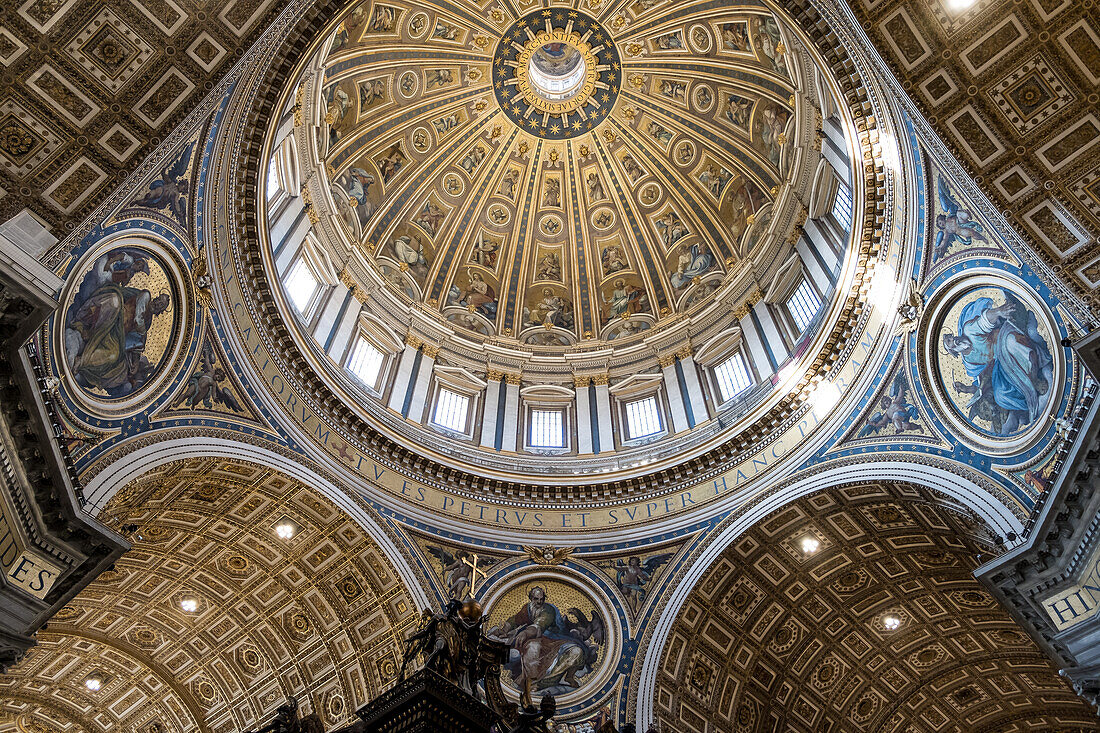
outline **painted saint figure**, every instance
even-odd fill
[[[560,181],[556,178],[549,178],[546,180],[542,205],[548,207],[560,207]]]
[[[131,286],[131,280],[139,273],[150,274],[150,255],[136,248],[120,248],[100,256],[87,274],[66,313],[65,328],[65,347],[67,359],[78,384],[84,388],[101,390],[113,398],[125,397],[144,386],[155,371],[156,365],[149,361],[145,353],[147,336],[155,319],[171,307],[171,296],[166,292],[153,296],[149,289]]]
[[[535,690],[558,694],[580,687],[582,679],[591,672],[599,657],[600,647],[604,644],[605,634],[603,622],[594,611],[591,620],[578,608],[569,608],[567,618],[547,599],[544,587],[535,585],[528,591],[528,602],[501,624],[489,630],[488,636],[505,641],[510,647],[510,657],[505,669],[511,673],[514,683],[524,692]]]
[[[423,284],[428,273],[429,263],[425,254],[423,243],[416,235],[400,235],[392,240],[391,244],[394,256],[400,266],[404,267],[419,284]]]
[[[621,245],[616,243],[604,247],[601,254],[601,259],[605,276],[629,268],[629,263]]]
[[[617,279],[614,283],[609,298],[603,295],[603,301],[608,307],[607,321],[620,317],[625,317],[648,310],[648,298],[645,290],[632,284],[628,284],[624,279]]]
[[[550,251],[545,251],[542,255],[538,262],[535,277],[536,280],[552,280],[561,282],[562,278],[561,264],[559,256],[555,253]]]
[[[588,173],[586,179],[586,183],[589,200],[593,202],[602,200],[606,197],[602,181],[597,173],[593,171]]]
[[[474,263],[490,269],[495,269],[500,247],[500,243],[483,234],[475,240],[473,248],[470,255],[470,261]]]
[[[683,237],[690,233],[687,227],[679,216],[675,211],[669,210],[655,222],[663,243],[666,247],[670,247]]]
[[[530,326],[548,325],[568,330],[573,328],[575,324],[571,300],[555,294],[551,288],[543,288],[541,297],[531,308],[524,307],[525,325]]]
[[[510,199],[514,197],[515,189],[520,177],[520,171],[516,168],[510,168],[506,174],[502,177],[501,182],[498,188],[498,193]]]
[[[1002,306],[995,306],[992,297],[980,297],[965,305],[959,318],[957,335],[947,331],[942,335],[942,343],[946,352],[961,359],[971,383],[954,381],[956,391],[972,396],[966,405],[967,415],[972,422],[978,419],[990,422],[994,435],[1012,436],[1040,417],[1045,407],[1053,378],[1053,360],[1046,340],[1040,332],[1035,314],[1030,311],[1008,290],[1003,290],[1005,302]]]
[[[346,180],[342,181],[349,198],[349,203],[355,207],[356,215],[361,225],[364,227],[374,212],[374,205],[368,198],[371,185],[375,182],[375,177],[362,168],[354,167],[347,172]]]
[[[714,264],[714,257],[704,245],[697,243],[684,250],[679,254],[677,270],[670,274],[670,282],[675,289],[680,290],[691,284],[693,279],[707,272]]]
[[[468,281],[465,287],[459,288],[456,284],[451,287],[449,302],[461,305],[480,313],[491,320],[495,318],[497,309],[496,293],[493,287],[485,281],[482,275],[475,270],[469,270]]]

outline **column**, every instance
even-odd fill
[[[434,362],[439,350],[435,345],[424,344],[421,351],[422,355],[414,384],[412,388],[411,400],[406,400],[409,405],[406,417],[418,423],[423,422],[425,418],[424,412],[434,366]]]
[[[517,448],[517,442],[519,426],[520,391],[521,374],[505,374],[506,383],[505,402],[502,418],[503,428],[501,447],[502,451],[516,452]]]
[[[699,377],[699,371],[689,347],[685,347],[676,353],[679,360],[680,371],[691,408],[692,416],[694,420],[693,426],[709,419],[703,390]]]
[[[500,409],[499,401],[503,376],[501,371],[489,370],[487,374],[487,386],[485,392],[485,399],[480,440],[480,447],[496,449],[496,438]]]
[[[838,247],[842,246],[835,235],[823,229],[815,219],[809,219],[804,226],[804,232],[810,244],[821,258],[827,271],[834,274],[839,266],[839,260],[835,252]]]
[[[690,425],[685,408],[680,385],[676,372],[676,357],[671,355],[659,356],[659,363],[662,369],[664,384],[670,408],[673,430],[677,433],[689,429]]]
[[[615,447],[612,425],[611,401],[609,389],[609,375],[603,374],[595,376],[593,380],[596,397],[596,419],[599,444],[598,451],[603,452],[614,451]]]
[[[393,380],[388,407],[396,412],[401,413],[405,402],[405,398],[408,392],[414,367],[422,342],[410,335],[406,339],[405,347],[399,359],[397,370]]]
[[[355,332],[355,328],[358,322],[362,306],[355,289],[351,291],[352,298],[332,328],[325,346],[327,353],[334,358],[339,354],[343,354]]]
[[[777,365],[784,361],[789,352],[778,325],[767,303],[761,300],[753,306],[750,317],[754,317],[766,345],[774,358]]]
[[[574,376],[574,382],[576,397],[577,432],[578,442],[577,453],[582,454],[593,454],[593,444],[590,377],[586,376],[582,377]]]
[[[814,245],[804,233],[797,241],[796,246],[797,251],[803,264],[804,270],[808,273],[818,292],[827,293],[832,290],[831,272],[827,271],[825,261],[815,245]]]
[[[339,283],[329,289],[325,297],[325,302],[319,309],[319,314],[312,330],[313,335],[315,340],[327,348],[329,344],[328,339],[337,322],[342,316],[352,298],[352,293],[343,283]]]
[[[753,364],[762,382],[776,373],[777,363],[766,347],[761,330],[757,327],[757,321],[753,318],[752,308],[746,304],[742,309],[743,313],[739,317],[739,321],[746,344]]]

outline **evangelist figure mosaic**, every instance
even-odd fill
[[[1053,379],[1053,362],[1047,330],[1028,307],[1009,290],[997,286],[973,289],[959,297],[941,323],[938,344],[940,378],[951,403],[969,423],[981,432],[998,437],[1011,437],[1023,432],[1044,414],[1049,401]]]
[[[152,253],[138,247],[118,247],[99,256],[80,280],[80,285],[65,312],[64,331],[65,356],[77,385],[96,398],[123,398],[140,390],[151,380],[161,366],[175,333],[176,297],[164,264]]]
[[[505,668],[513,684],[521,691],[529,689],[537,693],[566,694],[580,687],[603,661],[606,639],[605,622],[591,601],[575,588],[559,581],[551,580],[512,588],[494,607],[490,614],[489,636],[505,640],[510,646],[510,658]]]

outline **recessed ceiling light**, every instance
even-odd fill
[[[882,626],[888,631],[893,631],[898,629],[901,624],[901,620],[897,615],[888,614],[882,618]]]
[[[197,599],[191,598],[185,598],[180,601],[180,606],[183,611],[189,613],[195,613],[198,609],[198,603]]]
[[[801,544],[802,551],[806,554],[809,555],[816,553],[820,546],[820,542],[815,538],[810,536],[802,537]]]
[[[85,687],[92,692],[96,692],[101,689],[103,682],[101,678],[93,676],[86,679],[84,682]]]
[[[975,4],[977,0],[948,0],[948,5],[951,10],[958,11],[966,10]]]
[[[296,529],[294,525],[288,522],[282,522],[275,526],[276,535],[281,539],[286,540],[292,539],[295,533]]]

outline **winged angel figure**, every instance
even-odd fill
[[[628,602],[632,612],[636,614],[645,602],[647,592],[645,587],[649,582],[656,571],[671,559],[674,553],[663,553],[647,557],[644,564],[638,556],[630,556],[625,564],[620,557],[613,567],[616,573],[616,583]]]
[[[453,553],[439,546],[426,546],[427,551],[435,557],[441,564],[443,577],[447,585],[449,597],[453,599],[464,600],[471,597],[479,575],[484,576],[486,571],[478,567],[479,563],[484,568],[490,567],[493,563],[492,559],[480,557],[465,550],[459,549]]]
[[[190,181],[187,177],[188,166],[194,149],[193,143],[174,161],[162,171],[161,177],[150,183],[148,192],[142,197],[134,200],[131,205],[156,210],[166,209],[179,223],[187,223],[187,198],[189,194]]]
[[[235,412],[244,412],[232,391],[222,384],[227,378],[225,371],[216,363],[211,346],[208,342],[203,348],[198,368],[191,376],[185,388],[172,404],[173,408],[185,404],[191,409],[213,409],[215,404],[220,404]]]
[[[984,235],[984,229],[981,223],[972,219],[969,212],[960,208],[960,204],[953,195],[944,178],[939,177],[937,183],[938,196],[943,213],[936,216],[935,224],[937,231],[933,255],[933,261],[939,260],[946,255],[950,247],[956,242],[967,246],[972,245],[974,240],[989,242]]]
[[[913,431],[919,431],[921,426],[916,423],[918,412],[916,406],[909,401],[908,390],[908,385],[903,376],[898,373],[892,384],[888,394],[882,395],[879,399],[880,410],[867,419],[866,423],[859,433],[857,437],[866,437],[880,434],[892,424],[896,434]]]

